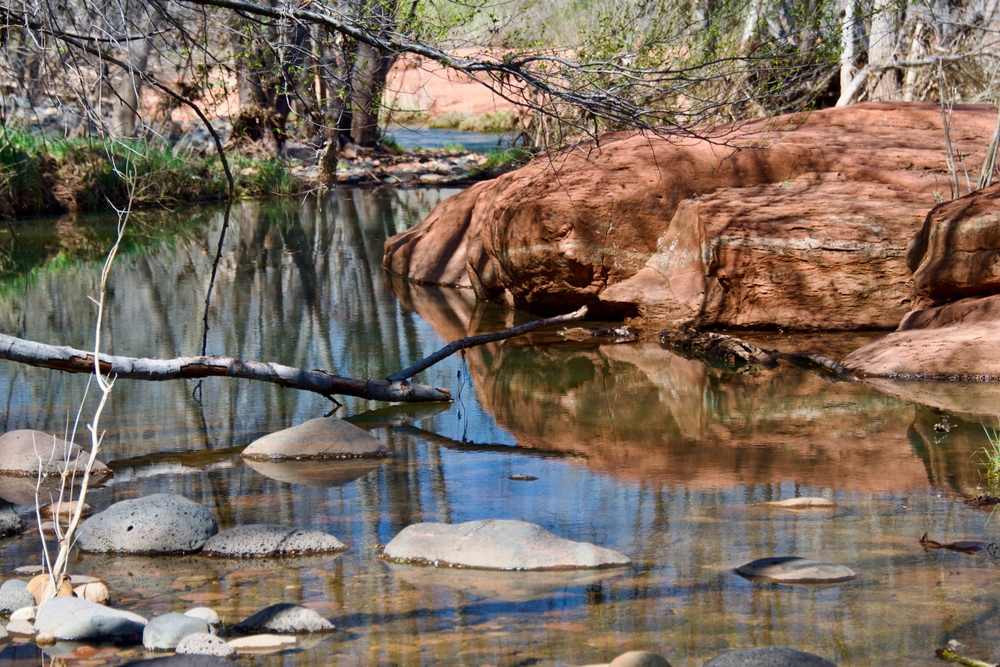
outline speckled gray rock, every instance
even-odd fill
[[[250,444],[242,453],[243,458],[257,460],[381,458],[388,455],[388,447],[366,431],[337,418],[330,417],[309,420],[297,426],[264,436]]]
[[[35,606],[36,602],[33,594],[29,592],[24,588],[14,587],[10,587],[5,589],[0,590],[0,615],[9,615],[14,612],[25,607]]]
[[[629,558],[615,551],[587,543],[571,541],[556,536],[537,525],[521,521],[492,519],[457,524],[425,523],[411,525],[402,531],[385,546],[384,557],[397,562],[411,562],[490,569],[520,570],[563,568],[591,568],[627,565],[631,562]]]
[[[155,494],[144,498],[122,501],[95,515],[82,524],[78,533],[78,546],[83,552],[145,553],[178,553],[198,551],[218,530],[215,518],[208,509],[181,496],[170,494]]]
[[[184,612],[184,615],[200,619],[204,621],[210,626],[218,626],[220,623],[220,619],[217,613],[213,609],[205,607],[197,607]]]
[[[207,541],[202,552],[209,555],[237,558],[264,557],[339,551],[347,549],[336,537],[320,531],[293,529],[264,524],[251,524],[221,532]]]
[[[0,436],[0,474],[33,477],[37,476],[41,460],[43,476],[58,475],[67,467],[82,472],[89,457],[88,453],[77,446],[54,436],[37,430],[24,429],[7,432]],[[111,471],[102,462],[96,461],[92,471],[95,482],[110,475]],[[70,464],[66,464],[68,454]]]
[[[8,590],[17,589],[26,590],[28,582],[18,579],[9,579],[0,584],[0,591],[4,591]]]
[[[282,603],[267,607],[235,625],[233,629],[238,632],[247,633],[267,633],[290,634],[320,632],[326,632],[335,630],[334,625],[311,609],[298,605],[286,603]]]
[[[25,521],[12,510],[10,506],[4,506],[0,503],[0,537],[5,537],[22,533],[26,527]]]
[[[209,629],[207,623],[201,619],[177,613],[169,613],[150,619],[143,630],[142,641],[144,647],[151,651],[162,651],[173,650],[181,640],[190,635],[197,634],[207,634]]]
[[[222,639],[216,636],[205,633],[199,633],[187,636],[177,644],[175,651],[178,654],[205,655],[220,657],[235,657],[236,651]]]
[[[73,597],[55,597],[39,607],[33,628],[37,633],[46,632],[61,640],[80,640],[122,638],[142,634],[147,619],[133,613],[114,609]]]
[[[748,577],[765,579],[785,583],[832,583],[848,581],[856,577],[856,572],[844,566],[828,563],[817,562],[799,557],[783,556],[758,559],[740,566],[735,570],[741,574]]]
[[[836,667],[835,663],[822,658],[816,655],[785,647],[768,647],[762,648],[739,649],[719,655],[705,663],[703,667]]]
[[[668,661],[661,656],[657,654],[645,651],[630,651],[618,656],[610,663],[609,667],[671,667]]]

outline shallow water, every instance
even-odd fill
[[[699,665],[729,648],[783,645],[809,650],[843,665],[936,664],[934,649],[955,637],[970,657],[1000,661],[1000,604],[993,590],[1000,576],[1000,558],[921,549],[918,538],[998,540],[998,518],[962,502],[961,494],[980,494],[976,450],[987,443],[977,416],[955,407],[951,434],[934,433],[935,412],[862,385],[832,382],[798,369],[737,375],[673,355],[653,343],[606,345],[562,342],[555,334],[542,334],[470,350],[425,372],[416,380],[450,389],[459,399],[450,405],[387,406],[349,398],[336,413],[370,429],[390,446],[395,456],[379,464],[254,468],[239,457],[241,448],[262,435],[330,412],[326,399],[276,387],[226,379],[153,383],[121,380],[100,424],[106,431],[103,456],[116,477],[87,498],[98,510],[118,500],[159,492],[180,493],[213,509],[221,528],[265,522],[331,531],[350,547],[339,556],[234,563],[200,556],[151,558],[78,555],[70,571],[96,574],[108,581],[116,605],[149,616],[207,604],[230,625],[266,605],[284,601],[310,605],[338,625],[333,636],[306,639],[296,652],[240,660],[269,665],[572,665],[603,662],[630,648],[660,651],[675,667]],[[450,191],[343,191],[321,201],[241,204],[235,211],[209,314],[208,352],[329,370],[356,377],[384,377],[458,337],[520,323],[529,316],[475,303],[469,293],[388,282],[379,267],[383,238],[416,222]],[[104,348],[119,354],[165,357],[200,353],[203,305],[222,213],[203,210],[193,215],[136,217],[133,240],[114,266]],[[91,295],[110,229],[92,221],[17,223],[18,251],[3,236],[6,277],[0,289],[0,330],[31,339],[86,348],[93,343]],[[379,547],[411,522],[455,522],[492,517],[531,520],[566,538],[590,541],[625,552],[635,564],[620,571],[520,575],[391,567],[377,557]],[[84,392],[86,378],[1,362],[1,427],[63,432]],[[732,571],[738,564],[766,555],[796,555],[848,565],[859,574],[853,582],[830,586],[790,586],[748,581]],[[868,336],[759,336],[781,348],[800,346],[834,355]],[[0,540],[0,575],[40,560],[37,536]],[[762,501],[817,495],[835,500],[837,509],[795,512],[753,506]],[[73,664],[114,664],[145,655],[141,648],[104,646],[98,657]],[[2,664],[39,665],[39,649],[15,643],[0,652]],[[537,482],[510,481],[512,474],[535,475]],[[46,651],[67,658],[71,645]]]

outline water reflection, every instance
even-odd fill
[[[728,648],[782,644],[809,650],[842,664],[933,663],[933,649],[956,632],[968,646],[984,647],[997,638],[994,602],[981,594],[995,584],[998,562],[989,556],[922,550],[917,539],[927,531],[937,540],[998,539],[996,519],[957,500],[951,491],[976,491],[975,449],[986,443],[974,415],[956,413],[958,428],[943,436],[932,430],[938,413],[858,384],[834,383],[798,370],[735,376],[665,352],[653,343],[622,346],[563,343],[549,333],[478,348],[429,370],[419,380],[450,389],[459,399],[451,405],[386,407],[351,398],[337,413],[378,434],[394,455],[369,467],[255,469],[238,456],[244,446],[261,435],[328,413],[333,406],[320,397],[244,381],[208,378],[198,401],[192,396],[193,382],[119,382],[104,420],[105,452],[116,477],[88,499],[98,509],[122,499],[159,492],[181,493],[212,508],[222,528],[251,523],[273,523],[330,531],[350,547],[337,557],[234,562],[198,556],[155,558],[78,555],[73,571],[101,573],[121,606],[149,616],[209,604],[230,624],[266,605],[284,601],[307,604],[333,620],[341,632],[291,655],[257,659],[266,665],[584,664],[605,661],[627,649],[661,651],[676,666],[697,665]],[[456,338],[521,322],[527,316],[472,302],[470,293],[387,283],[380,267],[383,239],[418,220],[448,192],[339,191],[321,200],[241,204],[235,212],[210,312],[209,351],[362,377],[384,377]],[[161,357],[200,351],[202,306],[222,216],[206,210],[160,236],[149,234],[116,264],[106,335],[115,353]],[[538,583],[501,575],[394,570],[377,557],[377,548],[411,522],[492,518],[530,520],[563,537],[599,543],[631,556],[633,567],[595,582],[568,576]],[[0,328],[27,338],[88,348],[93,310],[86,298],[97,282],[93,256],[36,252],[30,279],[11,278],[0,291]],[[0,363],[1,426],[62,432],[75,413],[86,379]],[[794,587],[745,581],[732,571],[738,564],[773,553],[846,564],[859,579],[834,587]],[[36,535],[2,539],[0,573],[40,560]],[[839,504],[833,512],[801,513],[764,510],[753,502],[823,494]],[[40,222],[15,226],[23,243],[35,233],[54,248],[79,243]],[[4,665],[39,665],[38,649],[12,646],[0,652]],[[105,647],[114,662],[143,652]],[[531,483],[510,481],[515,473],[539,478]]]

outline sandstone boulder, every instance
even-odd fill
[[[392,561],[501,570],[521,570],[591,568],[629,565],[630,558],[612,550],[586,543],[568,540],[556,536],[537,525],[522,521],[489,519],[456,524],[422,523],[408,526],[386,545],[383,556]]]
[[[262,524],[253,524],[234,528],[219,533],[208,540],[202,552],[209,555],[236,558],[271,557],[313,553],[342,551],[347,547],[335,537],[321,531],[305,530]]]
[[[182,496],[171,494],[154,494],[149,496],[115,503],[104,511],[95,515],[82,524],[77,535],[79,549],[86,552],[143,553],[180,553],[198,551],[210,537],[218,532],[216,520],[208,509]]]
[[[65,469],[75,470],[82,473],[90,454],[74,444],[40,431],[27,429],[6,432],[0,438],[0,474],[27,477],[37,477],[40,468],[44,476],[58,475]],[[108,477],[111,473],[110,469],[99,461],[95,461],[92,473],[96,481]]]
[[[266,435],[250,444],[242,453],[243,458],[254,460],[334,459],[381,458],[388,455],[388,448],[380,440],[364,430],[337,418],[316,418],[296,426]]]
[[[605,136],[591,151],[569,150],[550,163],[541,161],[469,189],[438,206],[422,224],[386,240],[383,265],[411,281],[472,287],[480,300],[498,299],[538,312],[563,312],[588,304],[594,314],[634,315],[674,326],[848,330],[893,328],[911,307],[905,249],[937,199],[950,197],[939,106],[918,104],[870,103],[713,128],[711,140],[664,138],[621,133]],[[979,164],[996,116],[991,107],[956,107],[951,134],[969,165]]]

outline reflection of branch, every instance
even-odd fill
[[[410,378],[460,350],[523,335],[536,330],[581,319],[586,315],[588,307],[584,306],[574,312],[550,318],[535,321],[499,332],[463,338],[448,345],[408,368],[389,376],[386,380],[393,381],[405,380]]]
[[[483,452],[507,454],[514,454],[523,456],[547,458],[567,458],[580,459],[586,457],[578,453],[555,449],[526,448],[515,445],[491,444],[478,444],[460,441],[411,425],[402,425],[389,428],[392,432],[419,438],[428,442],[451,449],[469,452]]]

